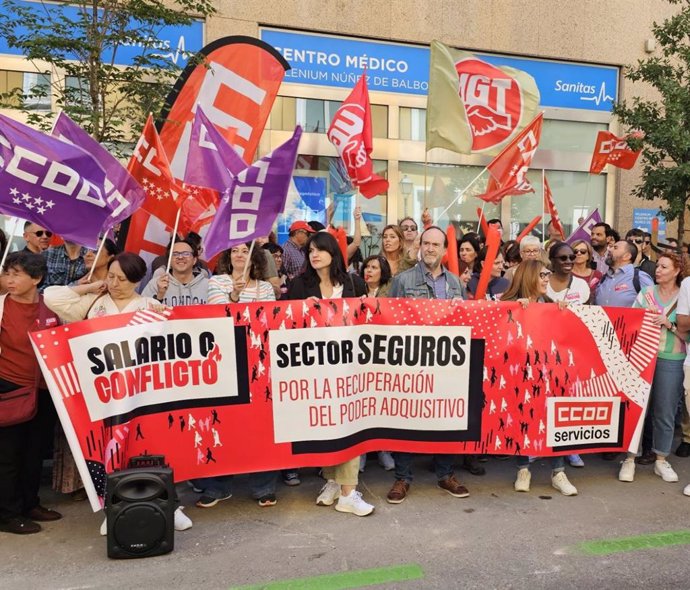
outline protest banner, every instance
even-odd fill
[[[380,299],[342,299],[177,307],[167,317],[149,312],[104,317],[30,334],[37,356],[94,509],[100,508],[107,473],[126,467],[130,456],[161,453],[174,469],[176,481],[223,474],[335,464],[365,452],[383,449],[413,452],[526,454],[539,456],[637,448],[656,360],[659,332],[643,310],[586,306],[561,310],[550,304],[522,305],[511,302]]]

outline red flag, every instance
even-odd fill
[[[360,78],[350,94],[336,112],[327,133],[328,139],[335,147],[346,167],[349,176],[352,182],[366,198],[371,198],[388,190],[388,181],[373,172],[373,163],[370,157],[372,149],[372,135],[371,112],[365,73]]]
[[[631,137],[639,138],[641,134],[637,133],[631,134],[620,138],[607,131],[599,131],[597,137],[591,162],[590,169],[590,174],[600,174],[607,163],[617,167],[625,169],[631,169],[635,164],[642,150],[634,151],[628,146],[627,139]]]
[[[541,113],[498,154],[487,167],[491,175],[486,192],[478,197],[487,202],[498,203],[507,195],[519,195],[535,191],[531,184],[527,179],[526,175],[539,144],[543,120],[543,113]]]
[[[552,226],[559,232],[564,239],[565,235],[553,197],[551,190],[545,175],[544,177],[544,207],[550,214]]]
[[[178,210],[187,193],[177,181],[173,178],[168,160],[150,114],[128,165],[128,171],[142,186],[146,192],[146,197],[141,206],[144,210],[158,218],[170,227],[174,226]]]

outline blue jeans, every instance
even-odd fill
[[[224,498],[232,494],[232,475],[214,477],[200,478],[192,480],[195,486],[203,490],[204,495],[217,499]],[[249,481],[252,497],[258,499],[264,496],[275,494],[278,471],[269,471],[250,474]]]
[[[684,394],[683,383],[684,375],[683,366],[684,360],[670,360],[658,358],[652,383],[649,402],[652,406],[653,420],[653,450],[657,455],[666,456],[670,454],[673,441],[675,425],[675,419],[679,404]]]
[[[557,473],[565,470],[565,456],[555,456],[550,458],[553,473]],[[529,469],[529,456],[525,455],[518,456],[516,461],[518,469],[526,468]]]
[[[409,484],[413,479],[411,466],[414,455],[410,453],[398,452],[392,453],[395,463],[395,474],[396,480],[403,480]],[[445,480],[454,474],[453,465],[454,455],[444,454],[437,454],[433,456],[436,475],[439,481]]]

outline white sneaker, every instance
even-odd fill
[[[552,476],[552,486],[566,496],[573,496],[578,494],[577,489],[569,481],[564,471],[561,471]]]
[[[690,496],[690,484],[689,484],[687,485],[686,485],[683,491],[683,494],[687,496]]]
[[[192,528],[193,524],[191,520],[183,511],[183,507],[181,506],[175,510],[174,515],[174,527],[176,531],[183,531]]]
[[[107,536],[107,518],[104,518],[104,520],[100,528],[100,535],[103,536]]]
[[[621,464],[618,476],[619,481],[624,482],[633,482],[635,473],[636,466],[634,458],[626,458]]]
[[[359,468],[359,472],[362,473],[366,470],[365,469],[367,461],[367,456],[368,455],[364,454],[360,456]]]
[[[666,482],[678,482],[678,475],[673,469],[669,462],[665,460],[656,460],[654,466],[654,473],[662,478]]]
[[[374,511],[374,506],[364,501],[360,492],[356,490],[352,490],[348,496],[340,496],[335,507],[337,511],[355,514],[358,516],[366,516],[370,514]]]
[[[516,492],[529,492],[531,479],[531,474],[528,468],[522,468],[518,470],[516,481],[514,483],[514,488]]]
[[[322,488],[320,494],[316,500],[316,504],[322,506],[331,506],[340,496],[340,485],[333,480],[328,480],[326,484]]]

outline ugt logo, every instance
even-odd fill
[[[327,135],[329,140],[333,143],[344,162],[348,171],[350,178],[357,178],[358,183],[364,183],[371,179],[373,172],[373,167],[367,155],[362,135],[364,128],[365,109],[360,105],[348,103],[342,105],[336,113]]]
[[[520,121],[524,105],[521,89],[517,80],[502,70],[484,62],[473,58],[467,58],[456,62],[455,67],[459,77],[459,93],[464,102],[468,119],[473,135],[472,151],[484,151],[500,144],[509,138],[515,131]]]

